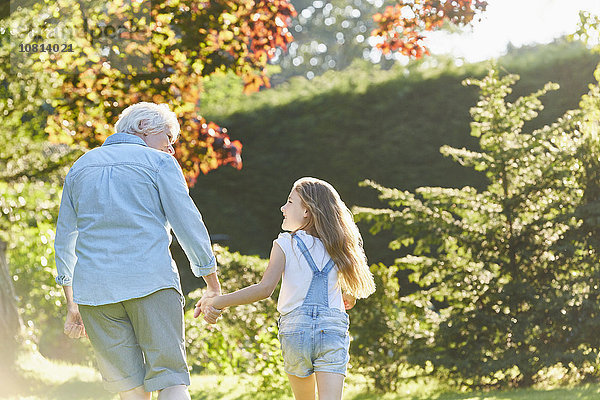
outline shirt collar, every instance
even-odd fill
[[[131,144],[135,144],[142,145],[147,147],[147,144],[139,137],[131,134],[121,133],[118,132],[111,135],[107,138],[103,144],[103,146],[115,144],[124,144],[122,143]]]

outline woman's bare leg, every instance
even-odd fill
[[[158,395],[158,400],[190,400],[190,395],[188,389],[186,385],[177,385],[175,386],[168,387],[160,391]]]

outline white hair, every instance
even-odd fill
[[[167,130],[171,138],[171,142],[175,142],[179,136],[180,126],[175,113],[170,110],[167,104],[159,104],[148,102],[141,102],[132,105],[123,110],[115,126],[116,132],[138,135],[145,134],[151,135],[161,133]]]

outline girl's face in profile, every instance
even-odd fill
[[[283,215],[282,229],[286,231],[294,231],[305,225],[308,220],[308,210],[302,206],[302,202],[298,194],[295,189],[292,189],[287,201],[281,208]]]

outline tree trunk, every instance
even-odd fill
[[[2,360],[1,364],[5,367],[11,368],[14,364],[19,343],[18,337],[23,330],[23,324],[19,314],[16,302],[16,297],[12,281],[12,277],[9,270],[6,255],[6,243],[0,240],[0,353]]]

